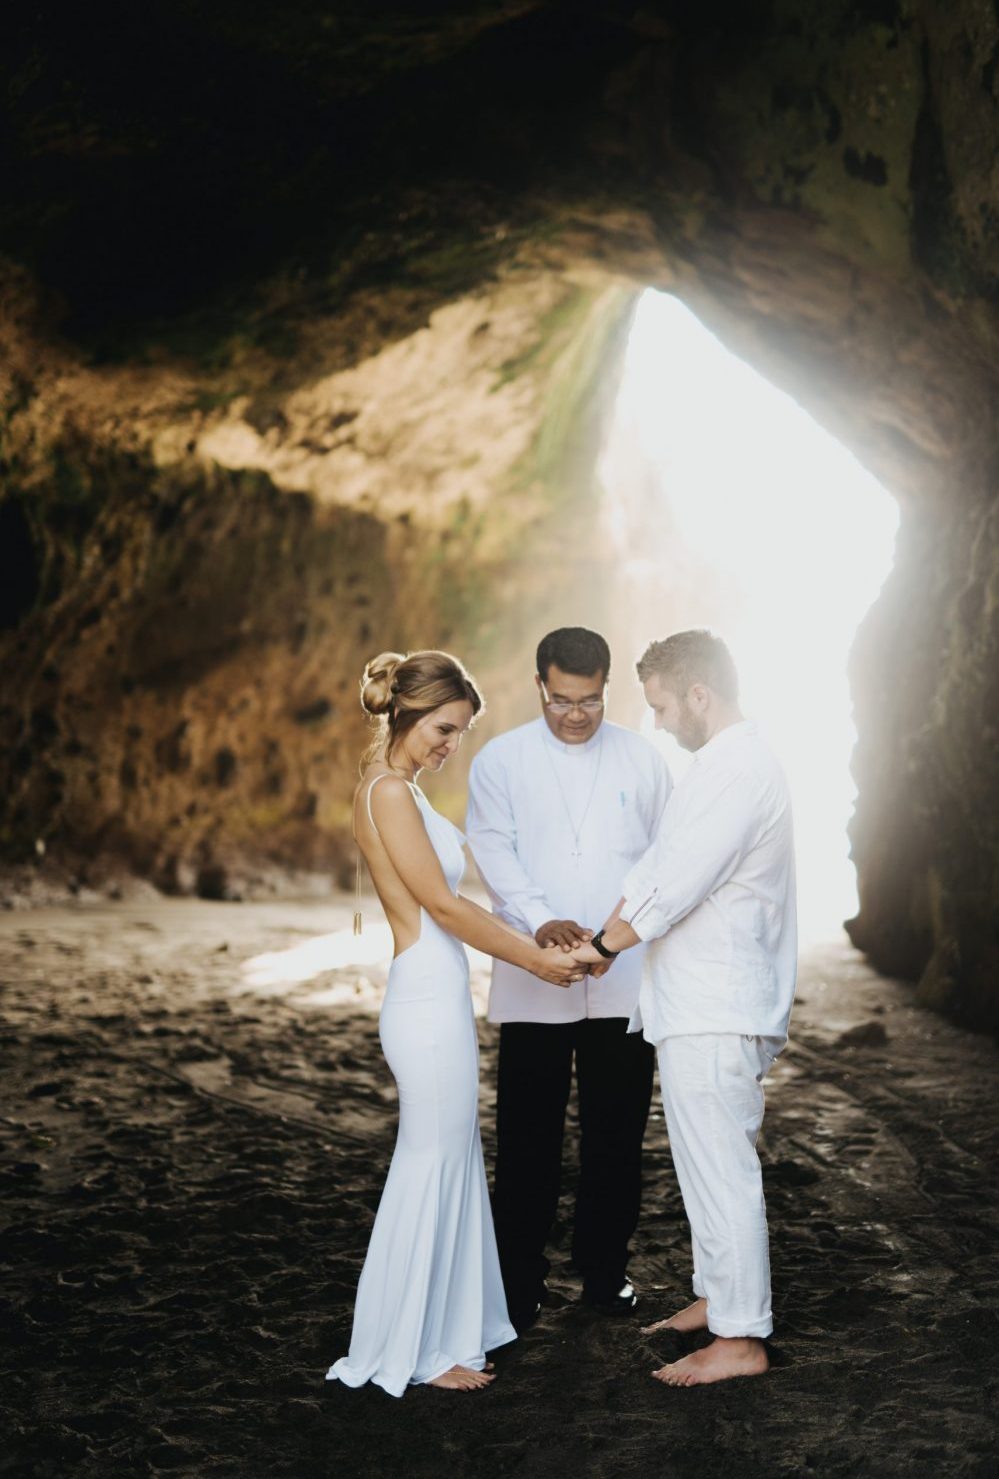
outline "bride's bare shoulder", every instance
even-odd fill
[[[411,797],[411,789],[405,779],[386,767],[376,763],[367,767],[360,779],[354,793],[354,803],[366,797],[378,780],[385,776],[385,783],[376,789],[384,798]]]

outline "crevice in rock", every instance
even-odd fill
[[[33,609],[39,597],[42,581],[42,565],[38,544],[22,499],[9,495],[0,504],[0,630],[12,630]]]

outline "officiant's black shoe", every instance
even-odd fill
[[[622,1287],[616,1291],[610,1291],[605,1287],[584,1285],[582,1298],[584,1303],[602,1313],[618,1316],[627,1316],[635,1311],[638,1301],[638,1296],[630,1281],[626,1279]]]
[[[519,1336],[526,1332],[537,1320],[543,1304],[547,1302],[548,1291],[547,1286],[543,1284],[535,1299],[515,1300],[509,1303],[509,1315],[511,1323]]]

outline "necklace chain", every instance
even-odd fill
[[[603,737],[597,747],[597,760],[589,793],[578,824],[574,822],[566,796],[553,759],[550,753],[547,740],[543,736],[543,744],[550,768],[572,833],[574,845],[571,855],[578,860],[581,858],[581,833],[594,797],[602,759]]]

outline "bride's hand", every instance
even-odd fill
[[[587,942],[583,942],[572,951],[571,958],[579,963],[592,979],[599,979],[603,977],[614,962],[602,956]]]
[[[560,987],[567,987],[583,979],[587,970],[557,946],[553,945],[548,947],[536,949],[535,960],[530,969],[539,979]]]

